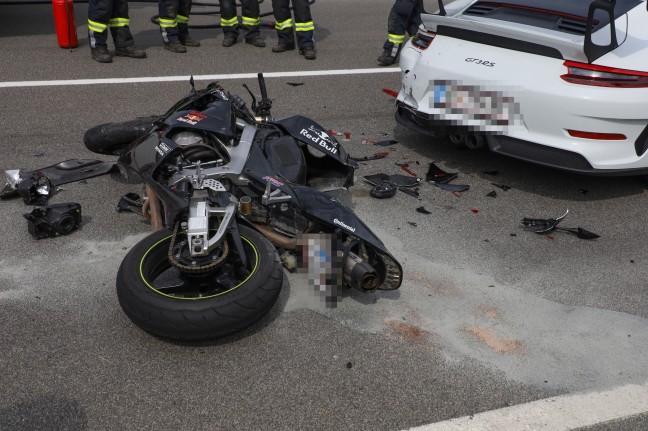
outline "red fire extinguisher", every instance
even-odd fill
[[[76,48],[78,45],[78,41],[75,22],[73,0],[52,0],[53,12],[58,42],[58,45],[62,48]]]

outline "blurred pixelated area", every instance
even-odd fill
[[[297,271],[298,277],[303,278],[305,282],[298,285],[306,286],[309,300],[314,305],[324,304],[326,308],[336,308],[343,282],[343,253],[341,241],[336,235],[328,234],[302,234],[297,237]]]
[[[426,91],[430,92],[429,107],[436,117],[445,121],[450,121],[453,125],[466,127],[473,132],[503,133],[511,127],[523,124],[519,105],[509,93],[509,91],[500,90],[494,91],[484,89],[477,85],[469,85],[455,80],[435,80],[430,82]]]

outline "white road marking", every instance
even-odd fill
[[[141,77],[123,78],[91,79],[56,80],[44,81],[10,81],[0,82],[0,88],[31,87],[54,86],[90,85],[120,84],[187,81],[188,82],[190,75],[178,76]],[[306,77],[329,76],[352,75],[401,72],[399,68],[388,68],[354,69],[331,70],[303,71],[271,72],[264,73],[264,77],[269,78]],[[237,79],[257,79],[257,73],[241,73],[237,74],[194,75],[194,80],[199,81],[213,81]]]
[[[627,385],[606,391],[589,393],[564,395],[477,414],[413,428],[408,431],[490,431],[513,430],[553,431],[570,430],[624,418],[635,415],[648,412],[648,384],[642,385]]]

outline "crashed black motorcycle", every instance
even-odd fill
[[[351,186],[356,165],[335,138],[316,122],[299,115],[276,121],[270,116],[271,100],[267,97],[263,75],[259,74],[260,100],[246,87],[252,98],[252,107],[214,82],[198,92],[191,79],[191,92],[161,116],[97,126],[86,132],[85,143],[90,150],[106,154],[120,154],[119,167],[124,175],[138,178],[146,184],[147,194],[144,209],[156,231],[132,248],[122,262],[117,278],[117,291],[120,304],[130,319],[141,328],[160,337],[183,340],[203,340],[227,335],[247,327],[268,312],[278,298],[283,280],[282,259],[285,266],[294,267],[291,256],[308,255],[299,247],[309,235],[330,238],[331,253],[320,261],[329,264],[330,271],[322,271],[322,284],[340,283],[365,291],[398,289],[402,280],[402,268],[378,238],[351,210],[330,194],[320,189]]]

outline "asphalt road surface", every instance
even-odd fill
[[[303,297],[307,291],[303,281],[287,273],[279,302],[261,322],[230,338],[202,344],[169,343],[136,328],[120,310],[113,283],[126,251],[150,232],[150,226],[137,215],[114,211],[119,197],[139,187],[108,175],[64,186],[49,203],[79,202],[83,210],[83,227],[70,236],[36,241],[29,235],[23,214],[32,210],[18,198],[0,202],[0,430],[60,430],[138,429],[174,430],[257,429],[336,429],[398,430],[439,422],[466,417],[466,429],[541,429],[550,419],[595,430],[647,429],[648,406],[625,411],[608,403],[587,401],[595,421],[563,422],[551,410],[535,425],[479,427],[480,414],[537,405],[548,397],[558,405],[573,396],[600,394],[599,401],[620,388],[644,388],[648,380],[648,273],[645,178],[589,178],[547,169],[482,151],[461,150],[396,126],[393,99],[380,90],[400,88],[398,72],[372,73],[385,36],[390,0],[319,0],[311,7],[316,24],[317,60],[308,62],[295,51],[273,55],[274,32],[263,30],[268,47],[261,49],[240,43],[229,49],[221,48],[222,32],[212,28],[192,31],[202,46],[177,55],[162,49],[158,30],[149,20],[157,11],[154,3],[131,3],[131,27],[137,44],[148,52],[147,60],[118,58],[110,65],[91,61],[85,29],[86,4],[75,4],[80,47],[71,51],[57,47],[50,5],[0,6],[0,168],[32,170],[73,158],[98,158],[83,147],[83,131],[97,124],[160,113],[189,91],[188,76],[222,75],[222,86],[247,98],[243,82],[255,89],[256,81],[231,75],[279,72],[267,80],[276,118],[297,114],[309,116],[328,128],[351,133],[342,145],[355,157],[388,150],[388,158],[362,163],[346,199],[404,266],[404,283],[398,291],[367,294],[346,290],[335,310]],[[453,183],[470,185],[468,192],[453,194],[422,183],[420,200],[403,193],[385,201],[371,198],[363,175],[404,173],[395,163],[405,163],[424,177],[430,162],[460,176]],[[570,209],[565,226],[583,227],[602,236],[590,242],[559,232],[547,237],[521,229],[522,217],[555,217]],[[376,147],[362,140],[398,139],[392,147]],[[193,24],[210,24],[214,16],[192,16]],[[326,75],[320,71],[359,69],[361,73]],[[79,84],[79,80],[110,79],[104,83]],[[119,79],[145,77],[137,84]],[[152,77],[168,77],[166,82],[152,82]],[[261,11],[271,10],[267,0]]]

